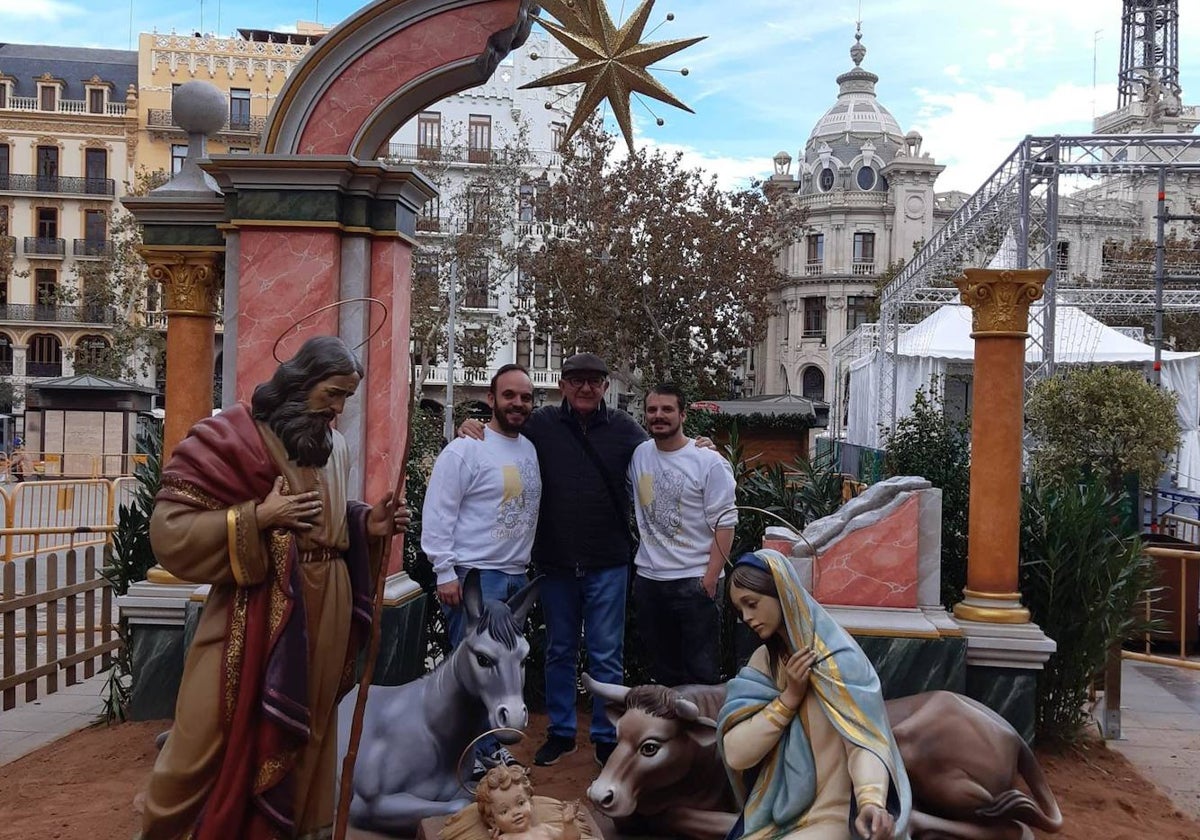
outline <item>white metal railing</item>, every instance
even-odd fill
[[[499,368],[489,368],[469,372],[456,366],[454,380],[455,385],[478,386],[486,386]],[[447,365],[425,366],[419,365],[415,367],[415,378],[427,385],[444,385],[447,380]],[[561,375],[560,370],[544,369],[530,369],[530,377],[535,387],[557,388]]]
[[[517,229],[518,237],[567,238],[568,229],[565,225],[543,222],[519,222]]]
[[[56,106],[51,112],[75,114],[90,114],[109,116],[125,116],[127,104],[108,102],[102,112],[89,111],[87,100],[78,100],[56,99]],[[4,110],[27,111],[47,111],[42,108],[38,97],[27,97],[13,96],[8,98]]]

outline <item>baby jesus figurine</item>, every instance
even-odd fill
[[[532,786],[525,769],[519,766],[500,765],[488,771],[478,785],[475,796],[479,815],[490,834],[491,840],[582,840],[578,824],[581,814],[578,802],[565,803],[562,807],[561,827],[555,827],[545,822],[540,822],[535,818]]]

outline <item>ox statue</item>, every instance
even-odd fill
[[[483,600],[477,571],[470,572],[463,583],[463,603],[467,617],[467,630],[463,642],[430,673],[415,681],[397,686],[372,686],[366,705],[360,748],[354,770],[350,820],[355,826],[393,834],[413,834],[423,818],[457,813],[472,801],[461,787],[459,762],[474,739],[490,728],[525,729],[529,716],[523,699],[524,663],[530,647],[523,634],[524,621],[537,596],[536,579],[504,602]],[[345,755],[356,694],[354,690],[343,699],[339,712],[339,756]]]
[[[1057,833],[1063,818],[1033,753],[1007,721],[983,704],[952,692],[934,691],[886,702],[888,716],[911,783],[914,800],[909,832],[915,840],[1033,840],[1031,827]],[[738,808],[716,749],[715,717],[724,700],[725,686],[687,686],[673,689],[656,686],[627,687],[598,683],[584,674],[584,685],[592,694],[605,700],[617,727],[618,746],[587,794],[593,805],[624,830],[700,840],[723,840],[736,821]],[[1017,790],[1017,778],[1023,779],[1033,796]]]

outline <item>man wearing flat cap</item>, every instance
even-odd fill
[[[623,683],[623,644],[626,596],[634,541],[630,528],[632,501],[625,477],[634,451],[647,437],[645,430],[626,413],[605,404],[609,369],[600,356],[579,352],[562,363],[560,386],[564,399],[560,406],[545,406],[533,412],[521,430],[535,445],[542,477],[542,502],[532,557],[536,569],[544,575],[540,590],[547,631],[545,672],[549,735],[534,757],[535,765],[549,766],[576,749],[576,697],[578,650],[581,629],[586,639],[589,675],[601,682]],[[590,734],[599,764],[603,765],[614,748],[617,736],[600,700],[594,701]],[[478,421],[466,421],[461,433],[477,438]]]

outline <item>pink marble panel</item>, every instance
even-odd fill
[[[372,242],[370,286],[372,296],[381,300],[389,307],[388,323],[370,344],[365,416],[365,498],[373,501],[395,487],[408,430],[410,285],[411,246],[400,239],[377,239]],[[402,569],[402,541],[396,540],[388,566],[390,573]]]
[[[887,518],[836,541],[823,552],[815,565],[813,593],[817,601],[824,604],[876,607],[916,607],[918,575],[918,530],[919,498],[914,494]]]
[[[337,231],[300,227],[293,229],[273,227],[260,229],[244,228],[241,232],[237,325],[237,374],[235,391],[237,399],[248,402],[255,386],[271,377],[277,365],[272,352],[278,338],[287,333],[278,350],[280,358],[287,359],[311,336],[338,333],[337,309],[321,313],[292,329],[298,320],[320,308],[336,301],[340,266],[340,237]]]
[[[479,55],[484,51],[489,36],[511,26],[516,18],[517,0],[495,0],[445,12],[418,22],[395,33],[353,61],[332,83],[320,98],[303,130],[298,149],[299,154],[351,154],[352,141],[379,103],[413,80],[441,67]]]

